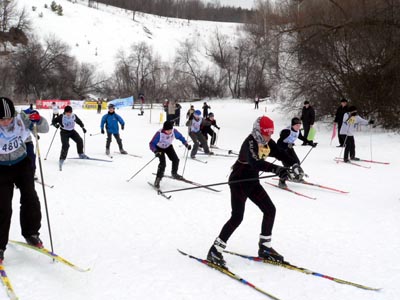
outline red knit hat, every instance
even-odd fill
[[[266,116],[262,116],[260,120],[260,128],[261,134],[266,135],[272,135],[274,132],[274,123],[271,119]]]

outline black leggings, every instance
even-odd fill
[[[21,196],[20,199],[20,223],[23,236],[38,234],[41,226],[41,215],[40,204],[34,185],[34,177],[30,159],[27,157],[20,162],[11,166],[6,166],[0,165],[0,195],[1,199],[0,204],[0,249],[5,250],[8,242],[9,232],[12,213],[12,201],[14,190],[14,184],[20,191]]]
[[[157,177],[163,178],[165,170],[166,166],[166,162],[165,153],[172,162],[172,167],[171,172],[172,174],[176,174],[178,170],[179,164],[179,159],[172,145],[171,145],[165,149],[162,149],[157,147],[157,151],[162,153],[160,157],[159,158],[160,164],[159,162],[157,173]]]
[[[244,182],[230,185],[231,195],[231,204],[232,208],[231,217],[223,227],[219,236],[222,241],[226,242],[241,223],[243,219],[245,208],[246,199],[248,198],[255,204],[256,204],[263,213],[263,218],[261,228],[261,235],[266,236],[271,236],[276,212],[276,209],[269,196],[259,182],[249,184],[248,182]]]

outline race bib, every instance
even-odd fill
[[[0,154],[7,154],[11,153],[15,151],[23,145],[26,138],[31,134],[26,130],[24,125],[18,114],[9,126],[5,127],[0,127]]]

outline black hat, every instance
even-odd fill
[[[67,105],[66,107],[65,105],[64,112],[64,113],[71,112],[73,111],[71,106]]]
[[[358,110],[357,109],[356,106],[350,106],[348,109],[349,112],[353,112]]]
[[[111,103],[108,105],[108,109],[113,108],[115,109],[115,105],[112,103]]]
[[[346,102],[347,104],[348,100],[344,98],[343,98],[342,98],[340,102]]]
[[[6,119],[14,117],[15,113],[15,108],[13,102],[9,99],[4,97],[0,97],[0,119]]]
[[[165,121],[163,125],[163,130],[169,130],[173,129],[173,123],[169,121]]]
[[[310,104],[310,102],[306,100],[305,102],[304,100],[304,105],[309,104]]]
[[[297,124],[302,124],[302,121],[297,117],[293,117],[295,118],[292,118],[291,122],[291,126],[293,126]]]

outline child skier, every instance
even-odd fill
[[[284,129],[280,132],[280,137],[277,142],[277,145],[287,153],[292,159],[296,161],[296,163],[300,165],[300,161],[294,149],[295,141],[299,139],[308,145],[315,147],[318,145],[312,141],[309,141],[302,135],[300,130],[302,123],[300,119],[294,116],[291,121],[291,126]],[[286,180],[282,178],[279,181],[279,187],[283,188],[287,188]],[[284,167],[291,167],[287,163],[283,162]]]
[[[220,130],[220,127],[218,126],[214,117],[214,115],[211,111],[211,113],[209,113],[208,117],[204,119],[203,120],[201,128],[202,133],[207,141],[208,137],[209,134],[211,137],[210,148],[215,148],[216,137],[216,133],[212,130],[211,126],[213,126]]]
[[[119,127],[118,122],[121,126],[121,129],[124,130],[125,123],[123,119],[119,115],[115,113],[115,104],[108,104],[108,113],[103,116],[101,120],[100,128],[103,135],[105,133],[104,128],[104,124],[107,130],[106,151],[106,155],[110,155],[110,146],[112,139],[112,134],[116,140],[119,147],[120,154],[129,154],[123,148],[122,141],[119,134]]]
[[[205,138],[200,129],[203,121],[203,119],[201,116],[201,112],[200,110],[196,110],[193,114],[193,118],[190,123],[189,131],[189,135],[194,143],[193,148],[190,155],[192,159],[196,156],[200,143],[205,153],[211,155],[214,153],[210,151]]]
[[[59,162],[59,167],[61,171],[62,166],[67,156],[69,148],[69,140],[70,138],[76,143],[77,147],[77,151],[80,159],[90,159],[84,152],[83,146],[83,140],[75,129],[75,124],[78,124],[81,128],[85,135],[86,129],[85,130],[84,125],[78,116],[74,114],[71,106],[66,106],[64,109],[64,113],[57,117],[52,121],[52,125],[60,129],[60,134],[62,145]]]
[[[0,264],[2,264],[9,236],[12,212],[12,201],[14,190],[14,184],[19,190],[21,195],[20,202],[20,222],[22,234],[28,244],[38,247],[43,247],[43,243],[39,237],[39,230],[41,226],[41,214],[40,203],[34,185],[34,173],[30,159],[27,155],[24,141],[31,135],[27,129],[31,124],[31,122],[36,122],[38,130],[42,131],[46,125],[48,130],[47,122],[36,116],[33,120],[28,119],[25,115],[15,114],[15,108],[13,102],[9,99],[4,97],[0,97],[0,193],[1,197],[0,206]]]
[[[261,185],[258,178],[260,171],[274,173],[280,177],[286,179],[295,175],[297,179],[301,179],[304,173],[300,166],[280,148],[276,144],[271,137],[274,131],[274,122],[269,118],[264,116],[259,118],[254,122],[252,133],[244,140],[239,153],[238,159],[233,166],[229,181],[234,183],[230,183],[232,212],[231,217],[224,226],[208,252],[207,259],[213,263],[222,266],[226,266],[222,253],[226,246],[227,241],[242,221],[244,213],[246,200],[248,198],[257,205],[264,214],[261,229],[258,256],[273,261],[284,262],[283,256],[273,249],[271,243],[271,235],[275,217],[276,209],[269,196]],[[270,155],[292,166],[290,169],[267,162],[263,159]],[[247,179],[254,179],[254,181],[234,182]]]
[[[191,147],[187,142],[183,136],[178,130],[173,128],[173,122],[169,121],[165,121],[162,129],[156,132],[149,144],[151,151],[155,153],[156,157],[158,157],[160,162],[158,166],[156,178],[154,184],[156,188],[160,188],[160,182],[163,178],[166,165],[165,153],[172,162],[172,168],[171,173],[174,178],[180,180],[184,178],[177,173],[179,165],[179,159],[173,147],[172,143],[175,137],[183,143],[189,151]]]
[[[357,124],[363,125],[374,124],[374,120],[367,121],[358,115],[356,106],[350,106],[347,113],[344,114],[342,126],[340,132],[341,135],[345,135],[344,144],[345,147],[344,152],[344,162],[349,162],[349,155],[351,160],[358,161],[360,159],[355,156],[355,147],[354,132]]]

